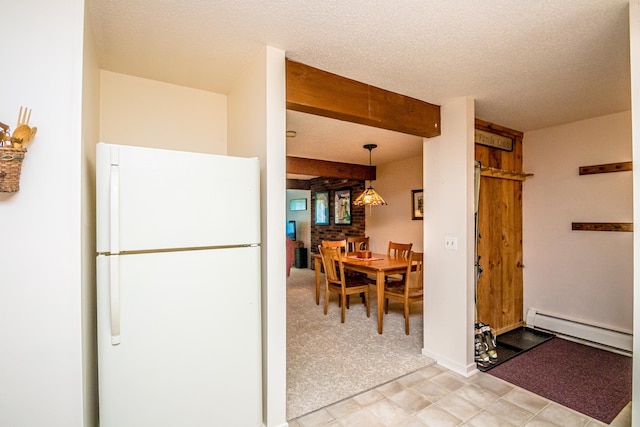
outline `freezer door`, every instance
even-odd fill
[[[147,426],[162,427],[259,426],[262,422],[261,401],[261,345],[259,247],[119,256],[119,279],[110,279],[110,256],[98,256],[98,346],[100,427],[134,427]],[[120,344],[112,345],[110,283],[119,285]]]
[[[96,183],[97,189],[97,253],[116,253],[120,251],[132,251],[250,244],[259,243],[260,234],[259,225],[259,161],[255,158],[244,158],[97,143]]]

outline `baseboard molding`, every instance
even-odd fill
[[[464,365],[450,359],[442,355],[428,350],[423,348],[422,350],[422,354],[436,361],[437,364],[447,369],[463,376],[467,378],[473,375],[478,372],[477,370],[476,363],[474,362],[470,364]]]
[[[633,350],[633,336],[632,332],[619,329],[586,321],[552,313],[544,312],[534,308],[530,308],[527,313],[527,318],[526,322],[528,327],[545,331],[551,332],[561,337],[615,351],[624,354],[631,354]]]

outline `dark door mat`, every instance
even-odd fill
[[[481,371],[485,372],[498,365],[547,341],[555,336],[553,334],[525,327],[521,327],[496,336],[496,349],[498,357],[496,361],[487,365],[478,363],[477,368]]]

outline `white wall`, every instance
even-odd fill
[[[226,96],[214,93],[102,70],[101,75],[100,114],[100,140],[107,143],[189,151],[216,154],[227,154],[227,125]]]
[[[389,241],[405,243],[413,243],[413,251],[423,251],[423,220],[412,220],[411,210],[412,196],[411,190],[423,188],[422,156],[376,166],[377,172],[377,180],[372,183],[377,192],[384,198],[388,205],[382,206],[367,207],[365,215],[366,221],[366,233],[370,238],[371,251],[381,253],[386,253]]]
[[[264,422],[267,427],[286,427],[286,328],[285,217],[285,190],[286,186],[285,169],[286,146],[285,139],[285,57],[283,51],[266,46],[245,72],[235,83],[234,89],[228,94],[229,128],[228,155],[259,156],[261,167],[261,203],[263,334],[263,394]]]
[[[95,45],[88,10],[85,10],[85,25],[83,63],[82,124],[82,153],[81,157],[82,173],[82,279],[82,308],[84,403],[84,425],[90,427],[98,425],[97,333],[96,312],[96,270],[95,265],[96,242],[95,167],[95,145],[98,140],[99,130],[99,108],[100,72],[96,55]]]
[[[633,222],[632,197],[632,172],[622,172],[579,176],[578,169],[582,166],[628,161],[632,160],[631,145],[631,112],[624,112],[526,133],[523,140],[523,170],[534,175],[523,184],[523,232],[524,274],[524,309],[534,308],[631,332],[633,315],[633,233],[616,232],[571,231],[571,222]]]
[[[30,124],[39,128],[23,163],[20,190],[16,194],[0,193],[0,216],[3,224],[0,242],[0,334],[2,341],[0,352],[0,425],[27,427],[75,427],[83,424],[83,394],[81,294],[82,290],[81,218],[82,194],[81,121],[84,3],[77,0],[46,1],[25,0],[18,2],[4,2],[2,8],[2,49],[5,64],[0,72],[0,120],[15,129],[19,106],[32,108]]]
[[[441,107],[442,135],[424,140],[423,147],[424,169],[424,250],[425,254],[424,341],[423,354],[433,358],[440,364],[462,375],[469,375],[476,372],[473,344],[474,320],[474,175],[474,101],[470,98],[457,98],[448,102]],[[458,250],[445,249],[445,236],[456,237]]]

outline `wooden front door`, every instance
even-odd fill
[[[479,221],[480,238],[478,248],[478,253],[483,271],[477,285],[478,321],[490,325],[499,334],[523,325],[523,270],[522,229],[522,201],[523,181],[526,176],[522,172],[522,133],[476,119],[476,129],[483,130],[513,139],[513,150],[509,151],[475,143],[475,158],[480,161],[483,167],[480,184]]]

